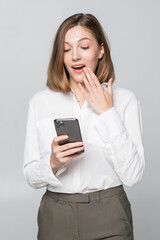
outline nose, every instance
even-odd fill
[[[78,49],[76,48],[74,48],[72,52],[72,60],[75,61],[79,60],[80,59],[80,55]]]

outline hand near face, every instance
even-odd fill
[[[108,82],[107,92],[102,86],[96,76],[90,68],[86,67],[85,67],[83,72],[82,73],[82,77],[86,88],[85,90],[79,82],[79,87],[86,98],[89,104],[92,108],[97,114],[101,114],[106,111],[113,107],[113,103],[112,86],[112,77]]]

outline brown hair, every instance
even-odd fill
[[[63,22],[58,29],[54,41],[53,48],[49,64],[48,71],[48,76],[46,85],[53,91],[60,91],[66,93],[71,91],[69,84],[69,75],[65,67],[63,62],[64,48],[64,41],[66,33],[69,29],[75,26],[79,25],[88,29],[89,29],[95,38],[99,46],[103,43],[104,49],[104,53],[103,57],[99,61],[95,73],[101,84],[102,82],[108,82],[111,77],[114,83],[115,74],[113,65],[110,54],[109,42],[98,20],[92,14],[88,14],[78,13],[80,14],[75,14],[69,17],[65,20]]]

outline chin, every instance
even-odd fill
[[[75,78],[73,78],[74,81],[78,83],[84,83],[83,79],[81,77],[77,78],[79,77]]]

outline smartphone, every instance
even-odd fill
[[[62,145],[68,143],[76,142],[80,142],[82,141],[82,137],[79,123],[78,119],[74,118],[59,118],[54,120],[55,129],[56,129],[57,136],[64,135],[68,135],[68,139],[63,140],[59,142],[59,145]],[[85,151],[83,150],[80,151],[73,154],[82,153]]]

